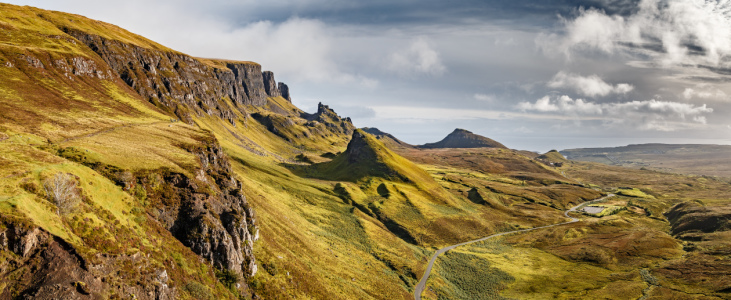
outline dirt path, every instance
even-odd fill
[[[607,196],[590,201],[579,204],[564,212],[564,216],[571,219],[571,221],[539,227],[505,232],[494,234],[486,237],[449,246],[439,249],[431,258],[423,276],[415,288],[414,297],[415,300],[421,300],[421,295],[425,287],[432,268],[438,256],[457,247],[478,242],[497,237],[510,234],[530,231],[545,228],[568,224],[580,221],[579,219],[569,216],[569,212],[575,212],[579,207],[603,200],[615,196],[614,194],[609,194]]]
[[[59,142],[59,144],[63,144],[69,142],[80,139],[85,138],[93,137],[98,135],[107,133],[123,128],[129,127],[150,126],[165,123],[172,123],[169,121],[159,121],[161,122],[139,123],[129,123],[117,126],[115,126],[94,132],[64,139],[64,140]]]

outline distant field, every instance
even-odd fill
[[[700,175],[731,177],[731,146],[725,145],[701,145],[687,144],[683,145],[661,144],[641,144],[610,148],[584,148],[563,150],[559,152],[571,160],[596,162],[613,165],[637,168],[643,168],[667,172]]]

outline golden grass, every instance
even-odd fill
[[[146,124],[129,124],[88,136],[84,136],[59,144],[63,147],[72,147],[87,153],[89,157],[94,157],[97,161],[131,170],[148,169],[157,169],[165,167],[184,174],[189,173],[186,167],[198,164],[196,156],[180,147],[184,145],[198,144],[197,139],[206,135],[198,129],[179,122],[172,123],[165,121]]]

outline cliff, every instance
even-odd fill
[[[238,119],[246,118],[247,114],[246,106],[263,106],[267,104],[267,97],[276,97],[281,95],[271,71],[263,72],[259,63],[198,59],[181,53],[147,48],[109,39],[96,34],[69,28],[61,28],[68,34],[86,45],[102,58],[121,79],[138,93],[160,108],[176,115],[179,119],[192,124],[192,114],[199,117],[204,115],[215,116],[226,120],[235,126]]]

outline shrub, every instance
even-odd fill
[[[57,213],[58,215],[70,213],[80,202],[80,190],[77,186],[77,181],[74,175],[66,173],[60,173],[60,172],[49,178],[44,181],[44,189],[49,200],[53,202],[57,207]]]
[[[240,276],[234,271],[230,270],[221,270],[223,271],[216,270],[216,276],[219,281],[230,290],[234,290],[236,289],[236,285],[239,281],[240,280]]]
[[[199,282],[194,281],[189,283],[185,286],[185,290],[195,299],[212,299],[213,297],[210,292],[208,288]]]

